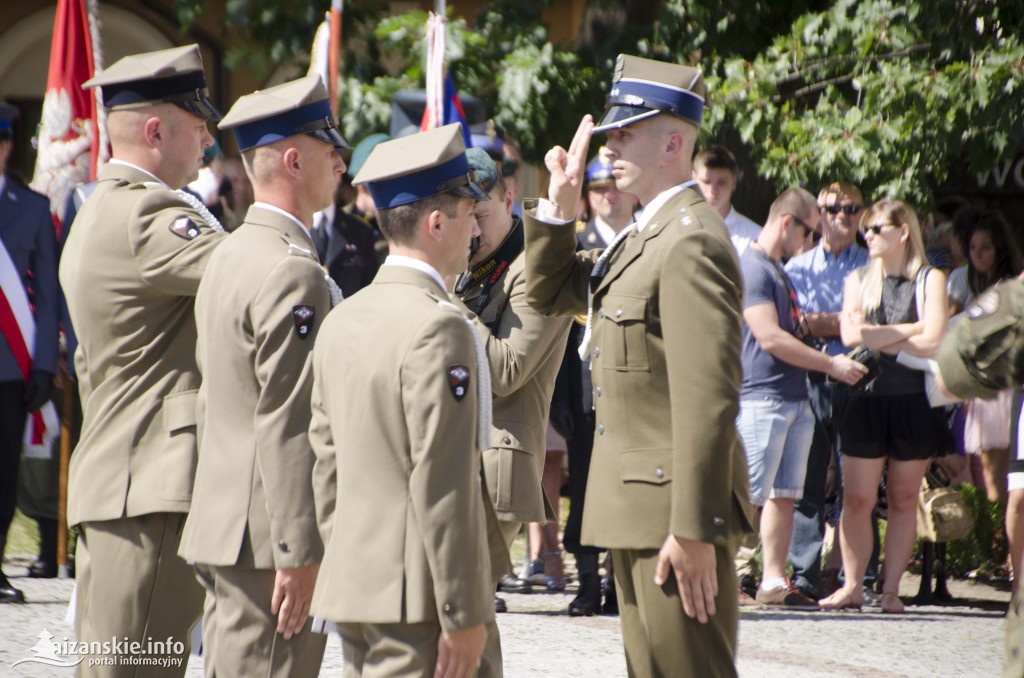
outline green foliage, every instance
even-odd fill
[[[537,163],[552,144],[567,144],[582,114],[599,112],[616,53],[623,52],[683,63],[699,63],[707,75],[712,94],[701,141],[739,138],[747,147],[759,173],[780,188],[800,183],[813,188],[839,178],[859,182],[871,198],[897,196],[923,205],[958,164],[977,172],[991,168],[1003,152],[1024,146],[1024,108],[1021,104],[1024,81],[1024,0],[793,0],[784,4],[762,0],[665,0],[654,6],[647,0],[591,0],[576,45],[552,45],[540,13],[552,1],[491,0],[474,19],[475,25],[450,17],[447,60],[459,90],[481,97],[494,117],[519,140],[526,159]],[[424,11],[383,18],[385,0],[346,2],[344,25],[343,131],[353,140],[387,127],[390,96],[401,88],[423,87]],[[288,62],[305,52],[330,0],[227,0],[225,27],[240,36],[242,48],[229,54],[230,63],[263,72],[268,64]],[[201,15],[205,0],[173,0],[185,28]]]

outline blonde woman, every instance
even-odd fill
[[[871,260],[867,266],[856,270],[846,279],[840,327],[843,343],[849,347],[863,346],[881,352],[882,372],[866,390],[852,392],[838,435],[844,474],[844,502],[840,525],[841,547],[846,577],[844,587],[819,603],[823,609],[859,608],[863,603],[862,580],[873,545],[870,516],[876,502],[878,483],[888,462],[887,491],[889,517],[885,539],[885,578],[881,606],[883,612],[902,612],[904,607],[898,596],[899,584],[911,554],[916,533],[916,501],[920,484],[930,460],[940,450],[946,451],[950,443],[949,431],[930,408],[925,394],[923,374],[897,364],[894,357],[901,351],[926,358],[935,354],[947,324],[946,276],[939,270],[927,268],[920,228],[914,211],[901,201],[884,200],[867,209],[861,221]],[[919,317],[914,297],[918,275],[923,274],[926,293],[923,317]]]

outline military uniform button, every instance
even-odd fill
[[[598,316],[598,317],[603,319],[605,316],[603,309],[599,309]]]
[[[655,472],[655,476],[660,479],[664,477],[664,473],[663,469],[659,467],[660,468],[656,468]]]
[[[597,431],[599,435],[603,435],[604,429],[604,428],[603,424],[599,424],[597,427]]]
[[[599,347],[595,347],[593,351],[593,356],[596,360],[600,355],[600,349]]]
[[[622,313],[621,307],[620,309],[615,310],[615,317],[617,318],[621,317]]]
[[[601,395],[601,389],[599,386],[595,388],[595,393],[597,397],[600,397]]]
[[[511,443],[512,442],[510,437],[506,436],[503,440],[503,443],[506,445],[510,445]]]
[[[454,612],[454,607],[449,603],[445,603],[443,607],[443,611],[448,615],[452,615]]]
[[[719,528],[724,527],[725,523],[725,519],[715,516],[712,521],[714,526]]]
[[[286,553],[287,553],[291,550],[290,549],[286,541],[282,540],[278,542],[278,546],[280,550]]]

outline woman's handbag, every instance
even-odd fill
[[[937,377],[939,370],[937,362],[932,359],[916,356],[902,351],[896,355],[896,362],[905,367],[923,372],[925,392],[929,403],[932,408],[941,407],[954,404],[963,400],[945,392],[938,385]],[[923,318],[925,303],[925,282],[931,267],[925,266],[919,270],[915,283],[915,299],[918,317]]]
[[[917,513],[917,533],[920,538],[928,542],[942,543],[960,539],[968,535],[974,527],[974,519],[958,489],[943,485],[936,475],[929,471],[922,480],[921,490],[919,494]]]

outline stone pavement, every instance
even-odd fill
[[[1009,593],[978,584],[950,582],[955,602],[946,606],[909,607],[904,615],[882,615],[877,608],[856,612],[832,613],[744,609],[741,616],[738,667],[742,677],[817,678],[862,678],[944,676],[993,678],[999,675],[1002,657],[1003,613]],[[564,612],[573,594],[538,594],[505,596],[510,612],[498,616],[505,657],[505,674],[511,678],[535,676],[595,678],[626,675],[618,617],[569,618]],[[27,662],[12,668],[13,662],[36,655],[32,649],[44,627],[58,641],[65,636],[71,637],[71,627],[63,621],[74,583],[67,580],[33,580],[21,577],[25,569],[9,564],[4,569],[25,592],[30,604],[0,606],[0,675],[51,678],[72,675],[72,669]],[[340,646],[336,638],[330,638],[321,676],[341,676]],[[200,660],[193,658],[186,673],[189,678],[202,678]],[[908,597],[916,591],[918,578],[907,575],[902,592]]]

